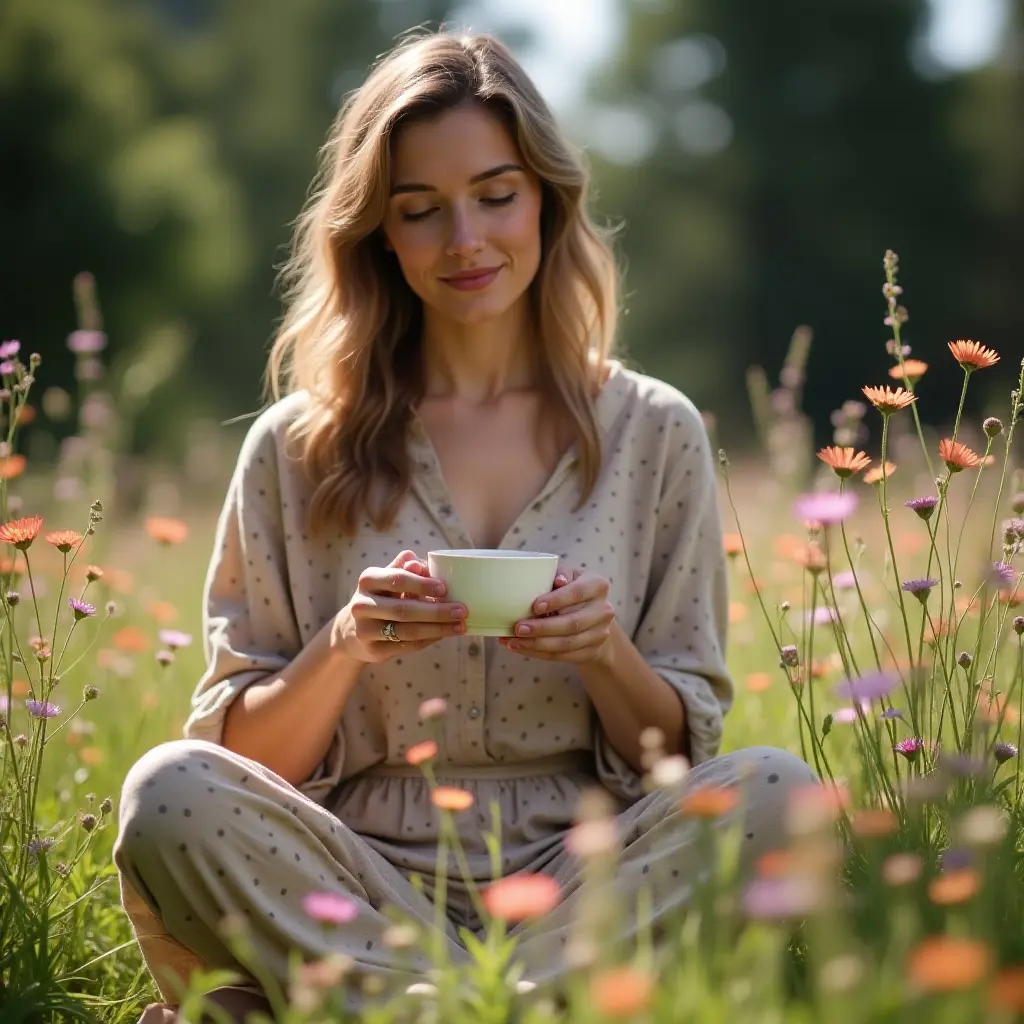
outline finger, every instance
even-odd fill
[[[598,651],[608,639],[609,631],[607,627],[601,626],[589,629],[579,634],[531,638],[511,638],[506,641],[506,645],[510,650],[529,655],[554,659],[565,658],[572,660],[580,657],[590,650]]]
[[[575,609],[543,618],[523,620],[516,625],[516,637],[536,637],[570,635],[578,635],[592,628],[611,622],[615,614],[614,609],[608,601],[599,603],[589,602]]]
[[[390,621],[394,622],[394,633],[398,640],[407,645],[422,643],[432,643],[462,632],[464,628],[463,622],[440,622],[436,623]],[[366,620],[367,639],[388,643],[396,642],[383,635],[381,620]]]
[[[607,595],[609,582],[601,577],[586,573],[581,573],[576,578],[546,595],[543,595],[534,602],[533,609],[536,615],[548,614]]]
[[[383,568],[373,568],[365,570],[360,576],[359,587],[366,594],[389,595],[407,594],[422,598],[429,597],[440,598],[446,593],[446,586],[443,581],[430,578],[402,568],[390,566]]]
[[[448,602],[429,602],[413,599],[404,599],[381,594],[369,594],[355,609],[359,616],[373,619],[403,622],[462,624],[466,617],[467,611],[465,605]]]

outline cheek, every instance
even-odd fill
[[[504,240],[509,249],[513,250],[526,269],[534,270],[539,262],[541,247],[540,214],[539,203],[524,205],[511,216],[505,225]]]

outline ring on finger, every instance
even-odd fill
[[[396,623],[393,621],[386,621],[381,628],[381,634],[384,639],[393,642],[401,642],[401,638],[397,636],[396,627]]]

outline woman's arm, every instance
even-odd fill
[[[222,742],[225,747],[262,764],[296,787],[305,781],[324,758],[336,733],[338,723],[358,679],[361,664],[343,653],[332,641],[334,623],[331,619],[295,658],[273,678],[251,684],[233,700],[227,711]]]

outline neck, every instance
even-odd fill
[[[500,318],[484,323],[467,325],[441,319],[425,310],[422,337],[425,396],[429,398],[459,397],[478,402],[485,402],[499,398],[507,391],[535,388],[541,378],[526,302],[522,301]]]

